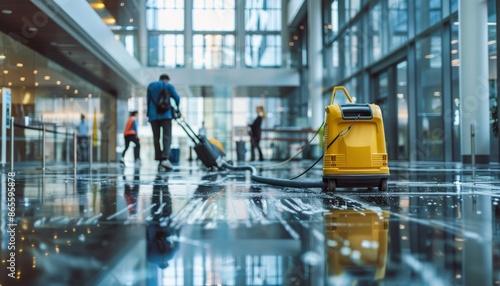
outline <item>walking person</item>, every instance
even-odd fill
[[[158,170],[165,169],[168,171],[172,170],[173,166],[169,160],[172,137],[172,126],[173,110],[171,108],[163,112],[157,110],[157,105],[162,89],[173,98],[178,108],[180,100],[180,98],[173,85],[169,83],[170,79],[168,75],[162,74],[158,81],[151,82],[148,86],[147,91],[147,116],[152,128],[155,153],[155,160],[159,162],[158,166]]]
[[[128,119],[123,133],[125,141],[125,147],[123,151],[121,156],[120,163],[123,166],[125,166],[124,160],[126,152],[131,142],[135,143],[134,150],[134,162],[139,166],[141,162],[140,157],[140,141],[138,135],[137,111],[131,111]]]
[[[255,149],[257,149],[260,161],[264,161],[262,151],[260,147],[261,133],[261,126],[262,122],[265,118],[266,117],[264,107],[260,105],[256,107],[257,116],[253,123],[249,125],[250,129],[251,149],[251,161],[255,161]]]

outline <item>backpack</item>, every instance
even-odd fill
[[[170,100],[170,94],[168,90],[163,86],[158,96],[158,101],[156,102],[152,101],[155,103],[157,111],[158,114],[162,114],[166,112],[171,109]]]

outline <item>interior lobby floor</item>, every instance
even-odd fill
[[[473,168],[469,165],[432,163],[404,164],[392,163],[387,192],[364,188],[339,188],[334,192],[325,192],[318,188],[289,188],[253,182],[249,171],[207,170],[197,161],[179,163],[172,172],[158,171],[155,164],[144,163],[135,167],[131,161],[122,169],[116,164],[94,164],[91,169],[82,165],[76,170],[62,166],[47,166],[44,172],[33,166],[16,166],[14,174],[5,169],[2,174],[1,213],[1,285],[306,285],[500,285],[500,167],[491,165]],[[301,160],[274,167],[275,162],[256,162],[260,175],[267,177],[289,178],[302,172],[312,165],[313,161]],[[316,166],[304,175],[304,179],[322,179],[322,166]]]

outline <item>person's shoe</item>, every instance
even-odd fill
[[[160,166],[164,168],[168,171],[174,170],[173,169],[173,167],[170,161],[168,159],[166,160],[162,160],[159,165]]]
[[[135,159],[135,165],[137,166],[141,166],[142,164],[140,159],[138,158],[139,159]]]

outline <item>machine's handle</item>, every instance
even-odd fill
[[[335,86],[333,89],[331,99],[330,105],[332,105],[334,101],[335,94],[337,90],[342,90],[345,94],[349,102],[349,103],[353,103],[352,99],[349,94],[345,87],[343,86]]]

